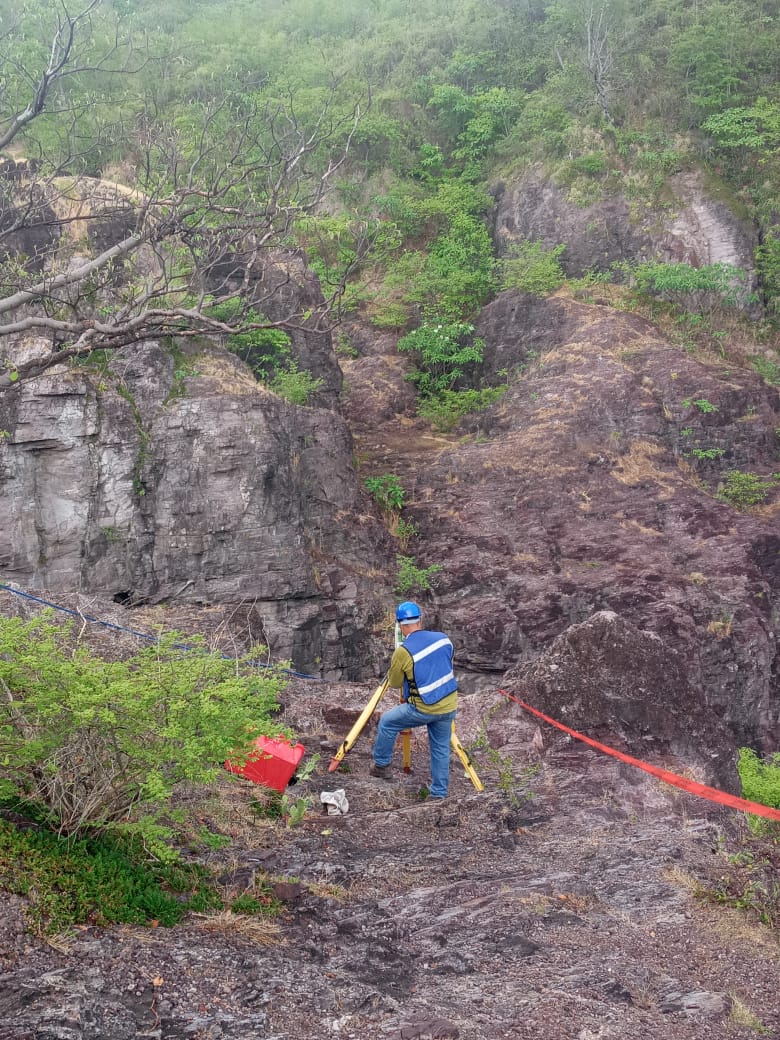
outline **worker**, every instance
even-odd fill
[[[408,601],[397,606],[396,618],[404,641],[392,655],[388,676],[389,687],[402,689],[402,703],[382,714],[373,751],[373,763],[369,771],[372,776],[388,779],[392,776],[390,764],[396,739],[399,733],[414,727],[427,726],[431,775],[430,798],[446,799],[449,783],[450,739],[457,708],[457,683],[453,671],[453,644],[444,633],[423,629],[421,608],[416,603]]]

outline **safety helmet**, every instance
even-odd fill
[[[417,603],[409,601],[405,601],[400,604],[396,611],[396,621],[401,624],[406,623],[412,623],[420,620],[422,615],[421,609]]]

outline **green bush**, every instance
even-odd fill
[[[770,490],[774,486],[775,480],[766,480],[753,473],[733,470],[726,475],[725,483],[720,491],[719,496],[737,508],[741,509],[760,504],[765,501]]]
[[[686,263],[667,263],[648,261],[636,264],[617,264],[615,270],[622,270],[630,282],[639,293],[648,296],[656,296],[674,302],[684,302],[699,313],[711,312],[717,303],[732,307],[736,304],[741,290],[746,289],[746,272],[729,264],[721,262],[696,268]]]
[[[490,387],[479,389],[453,390],[445,390],[436,396],[423,399],[420,403],[418,410],[419,415],[431,423],[436,429],[445,432],[453,429],[465,415],[485,410],[505,393],[508,388],[505,384],[497,387]]]
[[[775,752],[763,759],[752,749],[743,747],[739,751],[737,767],[741,782],[743,796],[748,799],[773,808],[780,809],[780,753]]]
[[[291,339],[287,333],[278,328],[257,328],[227,336],[226,347],[249,366],[258,380],[263,381],[271,378],[278,365],[287,363],[289,359]],[[244,311],[244,305],[240,299],[232,299],[209,307],[206,312],[210,318],[233,325],[238,324],[249,325],[266,321],[263,315],[252,309]]]
[[[412,592],[421,592],[432,591],[431,578],[442,570],[441,565],[433,564],[426,568],[422,568],[417,565],[412,557],[399,554],[396,558],[398,569],[396,584],[396,592],[402,596]]]
[[[364,485],[383,511],[387,513],[399,513],[403,506],[405,493],[399,478],[393,474],[384,474],[379,476],[368,478],[364,481]]]
[[[547,251],[540,242],[525,241],[513,247],[513,256],[503,262],[503,289],[516,289],[542,297],[552,293],[562,285],[566,279],[558,258],[565,250],[565,245],[558,245]]]
[[[323,378],[314,378],[309,371],[299,369],[296,361],[290,361],[284,366],[278,369],[270,384],[270,388],[278,395],[295,404],[302,405],[307,405],[312,395],[318,391],[323,384]]]
[[[451,322],[442,321],[435,323],[425,323],[399,340],[396,348],[401,352],[414,355],[417,367],[408,377],[417,387],[423,397],[435,396],[452,389],[459,379],[463,377],[467,370],[482,361],[484,350],[484,341],[473,337],[474,326],[464,322]]]
[[[21,797],[45,806],[62,834],[121,825],[134,818],[139,828],[152,830],[174,788],[181,782],[208,783],[221,774],[225,759],[241,760],[256,735],[280,732],[270,718],[286,679],[276,670],[255,667],[264,649],[258,647],[251,657],[234,660],[209,652],[199,639],[190,640],[193,650],[180,645],[180,637],[172,633],[125,661],[102,661],[73,639],[71,627],[54,625],[48,611],[31,620],[1,619],[0,629],[0,797]]]
[[[601,175],[607,170],[608,158],[605,153],[589,153],[570,160],[568,166],[574,175],[582,175],[590,177],[597,177]]]
[[[76,838],[59,836],[34,818],[32,826],[19,827],[0,819],[0,888],[27,898],[25,916],[32,929],[39,934],[61,931],[77,924],[88,922],[96,924],[123,923],[143,924],[154,921],[166,926],[175,925],[188,910],[201,911],[221,906],[221,900],[211,885],[207,873],[195,864],[167,863],[150,857],[140,840],[105,835]],[[16,804],[9,807],[18,815],[21,807]]]
[[[752,366],[765,382],[773,386],[780,386],[780,362],[763,356],[757,356],[751,359]]]

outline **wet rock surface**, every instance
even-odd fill
[[[496,694],[465,697],[458,733],[469,744],[486,725],[502,730],[501,760],[476,746],[473,757],[487,790],[478,794],[454,759],[450,797],[440,805],[419,799],[427,775],[425,740],[414,732],[411,776],[399,770],[391,782],[368,777],[372,728],[365,731],[337,773],[325,768],[343,733],[329,731],[323,709],[335,700],[354,718],[370,692],[364,686],[296,683],[285,718],[323,759],[297,794],[310,796],[315,805],[295,829],[259,820],[221,855],[236,877],[263,870],[277,877],[285,906],[279,935],[267,946],[250,942],[237,931],[211,932],[197,916],[174,929],[84,928],[51,947],[21,932],[20,900],[6,902],[1,920],[0,1035],[4,1040],[138,1040],[142,1037],[235,1040],[251,1037],[299,1040],[338,1035],[359,1040],[448,1037],[464,1040],[581,1040],[588,1037],[642,1036],[657,1040],[746,1037],[780,1032],[776,979],[780,949],[775,938],[745,917],[696,897],[697,884],[710,885],[723,865],[720,841],[736,826],[732,816],[548,731],[540,748],[534,723]],[[344,816],[319,815],[319,791],[344,788],[351,806]],[[256,787],[239,779],[230,797],[250,799]]]

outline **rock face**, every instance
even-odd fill
[[[531,169],[519,181],[494,188],[497,199],[495,236],[499,252],[504,255],[510,253],[513,242],[525,239],[541,242],[547,250],[561,243],[567,245],[560,262],[568,277],[580,277],[589,271],[607,271],[615,262],[652,259],[664,262],[684,262],[696,267],[717,263],[726,263],[749,273],[754,284],[753,255],[757,243],[754,232],[724,204],[715,200],[704,191],[700,175],[693,173],[676,174],[666,182],[674,197],[671,207],[661,209],[643,204],[638,207],[623,195],[617,192],[585,207],[570,201],[565,192],[537,169]]]
[[[383,443],[385,454],[375,465],[398,473],[409,494],[408,514],[422,532],[410,549],[421,566],[441,565],[431,606],[433,623],[452,634],[466,682],[488,687],[510,669],[510,678],[529,682],[552,714],[565,710],[584,727],[607,725],[640,741],[651,728],[663,744],[678,727],[677,748],[701,744],[698,760],[732,784],[731,755],[736,742],[772,749],[780,739],[778,684],[778,486],[772,475],[777,467],[778,394],[753,372],[717,358],[696,358],[667,344],[646,321],[605,307],[580,303],[561,295],[545,302],[507,292],[483,310],[478,330],[485,340],[488,372],[505,368],[523,373],[493,410],[462,424],[459,438],[432,437],[408,418],[393,430],[371,406],[371,389],[352,375],[349,411],[360,447]],[[766,482],[766,504],[743,511],[718,496],[732,470],[754,474]],[[613,612],[614,653],[600,653],[604,623],[580,627],[599,611]],[[636,676],[633,661],[643,661],[641,677]],[[567,668],[554,672],[562,654]]]
[[[2,442],[1,558],[4,577],[26,588],[79,589],[123,602],[252,603],[274,654],[293,658],[299,668],[340,674],[364,668],[371,655],[366,622],[378,609],[371,572],[393,546],[380,524],[364,511],[352,464],[351,436],[344,422],[330,412],[291,405],[262,389],[239,361],[218,351],[191,361],[202,373],[190,378],[175,374],[171,353],[153,344],[115,357],[112,379],[101,382],[77,369],[52,373],[5,396],[1,425],[11,433]],[[367,614],[356,618],[356,601]]]
[[[639,757],[652,745],[654,755],[661,751],[692,766],[697,765],[720,783],[731,787],[734,778],[733,737],[721,719],[721,711],[706,702],[689,681],[685,658],[656,634],[636,627],[612,611],[599,611],[585,622],[568,627],[532,664],[510,670],[503,679],[509,690],[517,690],[527,702],[571,727],[592,735],[602,732],[619,736],[627,750]]]
[[[399,591],[422,599],[430,621],[453,635],[465,689],[486,689],[509,671],[512,682],[527,683],[550,712],[568,710],[581,726],[611,726],[629,745],[652,730],[662,745],[692,754],[724,782],[734,783],[728,759],[737,743],[772,749],[780,739],[777,597],[780,583],[777,464],[778,394],[744,364],[680,352],[638,317],[561,294],[545,300],[507,291],[482,310],[477,331],[486,343],[484,377],[510,373],[510,389],[490,411],[466,420],[454,435],[437,434],[415,417],[414,395],[391,334],[375,334],[356,320],[347,332],[358,356],[337,361],[330,339],[305,326],[293,334],[293,358],[324,382],[313,408],[295,407],[264,390],[234,356],[210,346],[178,358],[155,344],[116,355],[107,374],[72,367],[6,392],[0,408],[0,563],[5,578],[25,588],[78,591],[122,603],[231,604],[252,618],[273,652],[309,673],[374,680],[386,658],[400,552],[421,569],[436,568],[431,595],[413,584]],[[504,247],[514,235],[570,244],[571,274],[628,256],[747,263],[750,237],[687,175],[677,177],[680,205],[659,224],[637,225],[616,197],[592,212],[573,207],[558,190],[533,173],[501,196],[495,237]],[[252,275],[258,296],[275,289],[268,317],[318,308],[322,296],[300,258],[274,255]],[[361,485],[366,475],[395,474],[405,490],[404,518],[417,526],[418,536],[400,542],[389,534]],[[744,510],[722,494],[733,470],[763,482],[765,503]],[[631,694],[633,659],[643,661],[640,697]],[[614,616],[607,636],[602,620]]]

